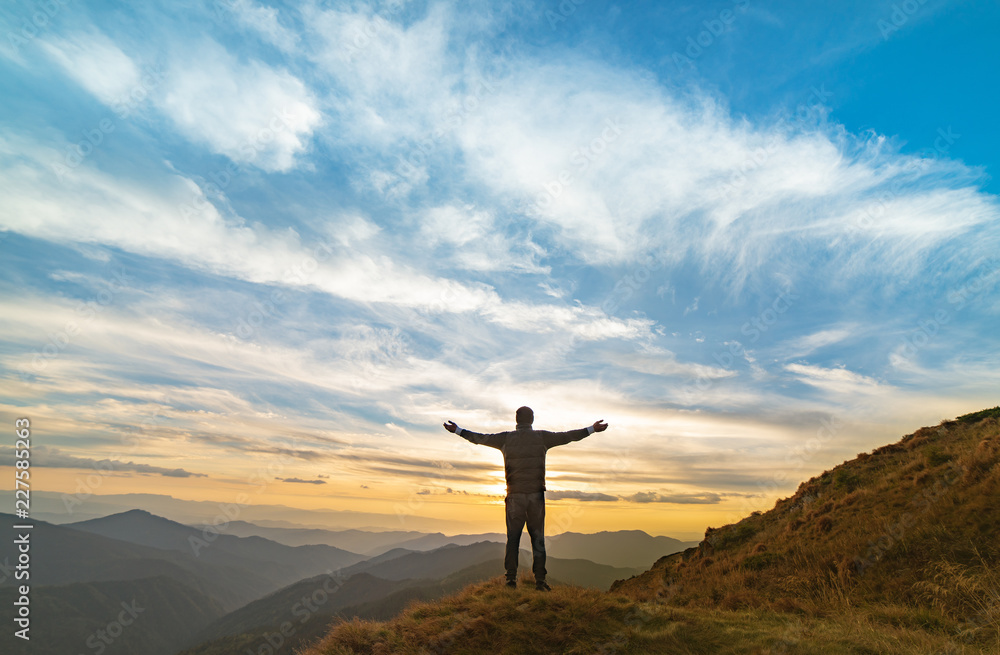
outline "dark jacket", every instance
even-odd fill
[[[459,435],[470,442],[499,449],[504,457],[507,493],[532,493],[545,491],[545,457],[548,449],[582,439],[590,435],[590,431],[586,428],[562,432],[554,432],[532,429],[531,425],[518,424],[514,431],[491,434],[483,434],[463,429]]]

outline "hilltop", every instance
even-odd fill
[[[638,602],[621,595],[559,584],[546,594],[535,592],[527,576],[517,590],[506,589],[502,576],[471,586],[452,596],[432,603],[414,603],[399,616],[386,622],[357,620],[341,622],[313,647],[300,651],[300,655],[391,655],[461,654],[524,655],[633,653],[639,655],[691,653],[717,655],[744,653],[818,653],[836,655],[847,653],[893,654],[916,653],[958,653],[952,640],[942,632],[929,632],[919,627],[879,622],[857,614],[822,617],[800,616],[767,610],[733,610],[675,607],[655,601]],[[992,652],[973,646],[966,653]]]
[[[344,655],[376,653],[783,653],[788,651],[822,653],[987,653],[1000,649],[1000,577],[995,569],[1000,551],[1000,427],[1000,406],[917,431],[802,483],[795,494],[734,524],[710,529],[699,545],[658,560],[650,570],[614,584],[610,592],[559,585],[549,594],[503,588],[501,577],[474,585],[441,601],[414,604],[392,621],[343,621],[303,655]]]

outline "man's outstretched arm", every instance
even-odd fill
[[[473,443],[500,449],[503,444],[504,438],[503,433],[495,434],[483,434],[464,429],[458,426],[452,421],[448,421],[443,424],[445,429]]]
[[[581,440],[596,432],[602,432],[608,428],[608,424],[603,422],[603,420],[598,420],[592,425],[585,428],[563,432],[546,432],[542,434],[547,448],[550,448]]]

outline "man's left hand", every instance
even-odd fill
[[[595,432],[602,432],[608,428],[608,424],[603,422],[603,420],[597,420],[593,425]]]

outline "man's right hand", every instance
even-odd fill
[[[455,433],[457,429],[457,424],[452,421],[448,421],[443,424],[444,428],[450,432]]]

